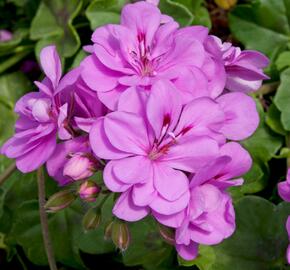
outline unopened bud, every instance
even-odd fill
[[[112,235],[112,229],[114,221],[110,221],[110,222],[105,228],[104,236],[105,240],[107,240],[111,239]]]
[[[56,212],[61,210],[67,207],[76,199],[76,195],[69,190],[63,190],[52,195],[48,200],[45,205],[45,208],[47,212]]]
[[[120,249],[121,251],[125,251],[128,247],[130,242],[130,234],[128,226],[126,223],[119,220],[115,220],[112,226],[112,240],[116,247]]]
[[[218,6],[223,9],[227,10],[235,6],[237,2],[237,0],[215,0],[215,2],[217,5]]]
[[[158,226],[159,232],[162,237],[167,243],[171,245],[175,245],[175,233],[173,229],[168,227],[161,224],[158,224]]]
[[[81,199],[88,202],[94,202],[99,194],[101,190],[101,189],[95,182],[88,180],[81,184],[80,188],[79,189],[79,194]]]
[[[67,162],[64,167],[63,172],[64,175],[69,177],[73,179],[74,180],[78,180],[85,179],[93,175],[97,168],[96,164],[97,162],[94,157],[89,154],[80,153],[76,153],[71,156],[71,157]]]
[[[84,229],[88,231],[89,230],[93,230],[98,228],[100,224],[101,220],[101,210],[98,208],[93,208],[89,209],[83,218],[83,221],[82,221]]]

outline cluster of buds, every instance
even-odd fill
[[[98,196],[101,190],[101,189],[95,182],[88,180],[87,180],[80,185],[80,187],[77,193],[72,190],[68,189],[63,190],[52,195],[48,200],[45,206],[47,212],[57,212],[68,207],[69,206],[74,202],[77,197],[78,192],[79,197],[84,201],[89,202],[94,202]]]

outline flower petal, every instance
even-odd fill
[[[84,81],[89,87],[95,91],[99,91],[104,92],[114,89],[118,84],[118,79],[119,73],[116,72],[111,70],[106,67],[98,60],[96,56],[93,55],[86,57],[80,64],[82,68],[81,75]]]
[[[128,184],[132,184],[143,183],[149,180],[151,168],[151,163],[149,159],[145,157],[141,156],[134,156],[126,158],[116,161],[115,162],[113,168],[113,172],[117,178],[121,180],[123,182]]]
[[[235,142],[230,142],[222,146],[220,150],[222,155],[225,155],[231,157],[231,161],[225,165],[222,172],[223,174],[223,178],[225,179],[229,179],[240,176],[246,173],[250,169],[252,164],[252,160],[250,154],[239,144]]]
[[[186,176],[183,172],[175,170],[169,167],[165,166],[161,164],[155,164],[154,167],[154,185],[156,189],[162,197],[169,201],[174,201],[181,197],[183,194],[189,190],[189,184],[188,180]]]
[[[159,81],[155,83],[152,87],[150,95],[148,100],[147,107],[147,116],[148,120],[152,127],[155,133],[156,138],[159,138],[164,135],[163,128],[166,129],[165,132],[171,131],[176,125],[180,115],[182,106],[181,104],[181,100],[178,94],[178,91],[172,83],[164,80],[165,81]]]
[[[194,172],[198,169],[206,165],[218,156],[219,152],[219,148],[217,142],[214,140],[204,136],[202,137],[189,136],[178,139],[178,143],[169,148],[168,153],[161,158],[160,162],[161,162],[173,168],[190,172]]]
[[[132,199],[131,190],[129,190],[121,194],[114,206],[113,210],[113,214],[119,218],[130,222],[137,221],[143,218],[149,214],[150,210],[148,207],[143,207],[137,206],[133,203]]]
[[[177,244],[175,246],[178,253],[184,260],[189,260],[187,261],[193,260],[197,257],[198,253],[198,244],[192,241],[191,241],[189,245]]]
[[[150,45],[155,34],[161,22],[161,14],[159,9],[155,6],[151,4],[142,1],[134,4],[128,4],[122,9],[121,18],[121,25],[125,26],[130,29],[133,30],[135,35],[144,35],[144,39],[148,47]]]
[[[250,97],[245,94],[241,93],[231,93],[220,96],[217,101],[223,109],[225,113],[225,121],[224,125],[220,130],[228,139],[235,140],[241,140],[245,139],[253,134],[258,126],[259,122],[259,116],[256,107],[255,101]]]
[[[43,142],[26,154],[16,159],[16,165],[19,170],[24,173],[27,173],[35,170],[45,163],[47,161],[54,151],[56,146],[56,136],[55,132],[43,138]]]
[[[118,164],[119,160],[114,161],[114,160],[106,164],[106,166],[104,170],[104,182],[108,189],[114,192],[123,192],[129,189],[129,188],[133,185],[122,182],[120,179],[118,179],[114,173],[113,169],[117,162]]]
[[[97,156],[104,159],[117,159],[126,157],[130,155],[130,153],[127,153],[119,150],[112,145],[108,139],[104,129],[104,118],[99,118],[93,125],[91,128],[89,136],[90,142],[92,149],[96,156]]]
[[[50,80],[55,90],[57,86],[61,77],[62,71],[61,62],[55,46],[48,46],[44,48],[43,48],[40,53],[40,60],[41,66],[45,74]]]
[[[151,170],[150,175],[146,182],[145,183],[135,184],[132,191],[132,197],[135,204],[139,206],[146,206],[150,204],[155,197],[156,195],[156,189],[154,188],[153,181],[153,170]]]
[[[284,200],[288,202],[290,202],[290,184],[288,182],[284,181],[279,183],[278,184],[278,188],[279,196]]]
[[[222,109],[218,103],[211,99],[206,97],[202,97],[194,100],[185,106],[183,110],[179,121],[174,133],[176,136],[181,133],[186,135],[188,134],[203,135],[207,135],[211,131],[219,131],[223,124],[224,120],[224,113]]]
[[[154,211],[152,211],[152,215],[155,217],[158,222],[166,226],[174,228],[177,228],[181,226],[186,216],[186,210],[183,210],[175,214],[169,215],[163,215]]]
[[[112,112],[105,117],[104,124],[104,128],[110,142],[113,146],[122,151],[138,155],[146,155],[150,145],[148,139],[146,125],[142,117],[135,114],[124,112]]]
[[[161,214],[168,215],[175,214],[181,211],[186,208],[189,202],[190,194],[187,190],[181,197],[175,201],[169,201],[165,199],[160,195],[157,195],[154,199],[150,204],[150,207],[156,212]]]

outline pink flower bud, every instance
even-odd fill
[[[85,201],[90,202],[94,202],[96,199],[98,195],[101,190],[101,189],[95,182],[91,181],[85,181],[85,182],[81,184],[79,191],[80,198]]]
[[[87,178],[93,175],[93,174],[96,170],[95,162],[94,161],[92,156],[92,158],[88,155],[81,153],[75,153],[68,161],[65,165],[64,168],[63,172],[64,176],[66,176],[70,177],[74,180],[78,180]]]

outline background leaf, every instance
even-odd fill
[[[277,107],[281,112],[281,121],[284,128],[289,131],[290,129],[290,105],[289,107],[290,101],[290,93],[289,89],[290,81],[290,68],[286,70],[281,74],[281,83],[277,91],[277,93],[274,99],[274,101]]]
[[[91,29],[94,30],[98,27],[107,24],[112,23],[110,24],[115,24],[119,23],[120,19],[120,16],[121,8],[129,1],[125,0],[95,0],[91,2],[86,11],[86,15],[87,17],[90,22]]]
[[[76,53],[76,52],[80,46],[80,39],[77,32],[72,24],[73,19],[77,16],[81,9],[82,5],[82,1],[78,0],[51,0],[49,1],[42,1],[36,14],[32,21],[30,31],[30,38],[34,40],[39,40],[36,46],[36,55],[38,56],[40,51],[43,47],[48,45],[55,44],[57,47],[60,54],[65,57],[69,57]]]

